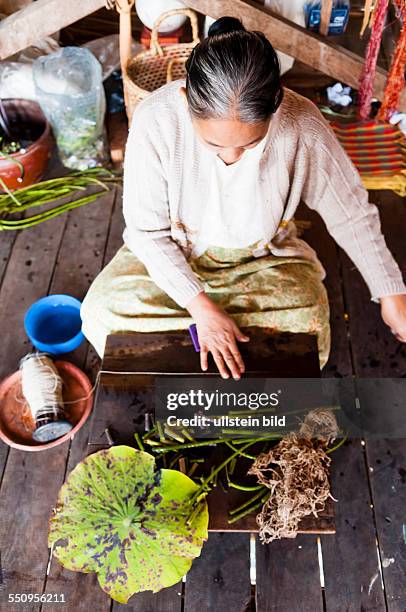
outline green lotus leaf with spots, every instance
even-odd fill
[[[200,501],[198,508],[192,498],[199,487],[188,477],[179,471],[166,469],[156,470],[154,456],[125,446],[118,446],[92,454],[74,468],[60,491],[56,509],[50,521],[49,536],[49,545],[53,547],[53,553],[64,567],[75,571],[96,572],[102,589],[118,602],[126,603],[133,593],[148,590],[156,591],[177,583],[190,568],[193,560],[200,554],[202,545],[207,538],[208,516],[207,503]]]

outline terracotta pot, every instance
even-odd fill
[[[55,365],[63,381],[63,398],[66,403],[66,419],[74,426],[69,432],[59,438],[47,443],[37,443],[32,436],[35,426],[29,407],[22,394],[21,371],[19,370],[0,382],[0,439],[13,448],[28,451],[39,451],[54,447],[73,437],[86,421],[92,409],[93,399],[92,386],[86,374],[73,364],[65,361],[54,361]]]
[[[0,176],[8,188],[12,190],[33,184],[41,179],[49,162],[54,144],[51,128],[40,107],[36,102],[20,99],[7,99],[3,102],[11,127],[25,125],[29,126],[32,135],[33,143],[26,148],[24,153],[11,154],[10,157],[21,163],[24,168],[24,176],[22,180],[18,180],[21,176],[21,168],[10,159],[0,156]]]

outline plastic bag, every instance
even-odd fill
[[[117,34],[112,34],[89,41],[83,47],[89,49],[101,64],[103,73],[103,80],[109,78],[114,71],[120,68],[119,35]],[[131,52],[131,56],[135,55],[144,49],[143,45],[132,41]]]
[[[32,73],[32,65],[15,62],[2,61],[4,62],[0,62],[0,99],[15,98],[20,98],[32,100],[36,101],[36,96]]]
[[[44,113],[52,125],[62,161],[67,167],[81,170],[100,165],[106,160],[104,132],[105,96],[102,81],[102,72],[100,64],[88,49],[74,47],[66,47],[50,55],[38,58],[33,64],[33,75],[37,99]]]

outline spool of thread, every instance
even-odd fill
[[[20,369],[22,376],[22,392],[27,402],[35,424],[35,430],[33,434],[33,439],[38,442],[49,442],[62,436],[72,429],[72,424],[66,420],[62,392],[63,382],[54,363],[48,354],[36,352],[26,355],[20,362]]]

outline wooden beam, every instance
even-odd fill
[[[67,2],[59,0],[37,0],[0,22],[0,60],[3,60],[43,38],[80,19],[104,6],[104,0],[82,0],[71,2]]]
[[[228,15],[240,18],[248,29],[261,31],[265,34],[276,49],[287,54],[353,88],[358,89],[364,62],[362,58],[325,38],[310,32],[280,16],[273,13],[268,9],[251,0],[188,0],[188,6],[215,19]],[[382,100],[388,72],[378,67],[376,74],[374,86],[374,95],[377,99]],[[406,112],[406,91],[404,91],[400,101],[399,110]]]

